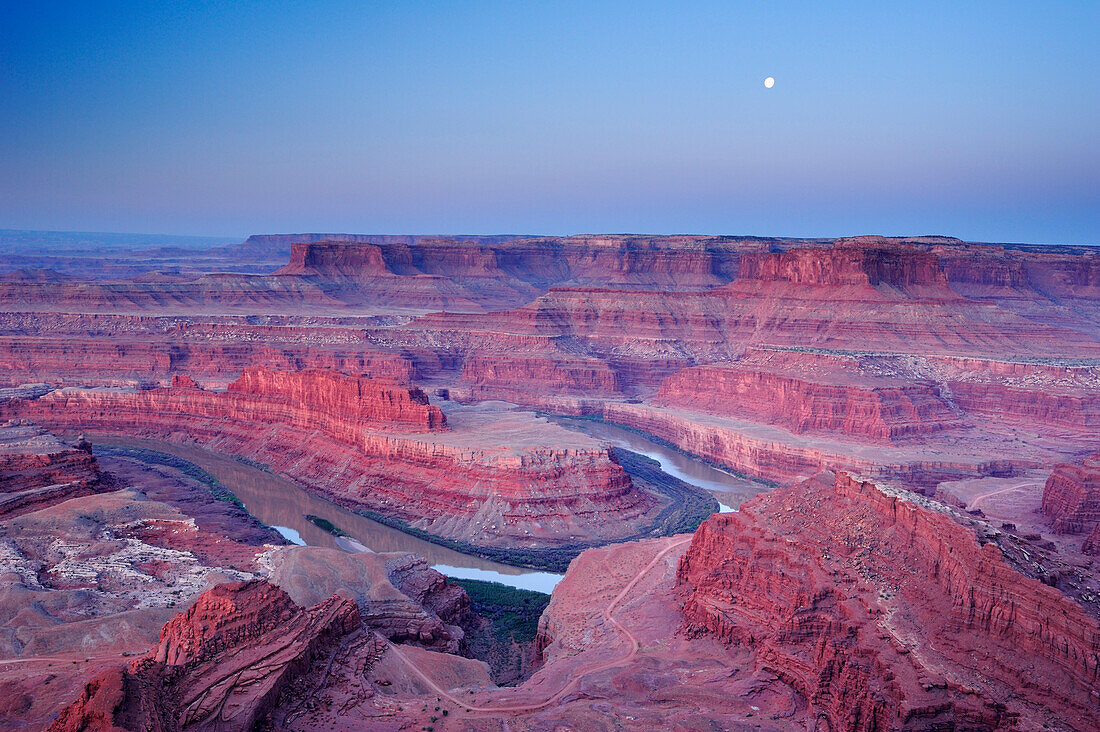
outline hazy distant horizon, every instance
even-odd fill
[[[969,244],[978,244],[1016,246],[1071,246],[1100,247],[1100,244],[1084,242],[1000,241],[977,241],[943,233],[921,233],[887,234],[876,232],[867,232],[817,236],[804,236],[732,232],[650,232],[646,231],[624,232],[582,232],[560,233],[532,232],[390,232],[364,231],[259,231],[246,234],[210,235],[161,232],[100,232],[96,231],[0,228],[0,253],[11,239],[29,235],[40,235],[35,244],[65,249],[64,239],[74,240],[78,237],[93,239],[100,236],[103,242],[113,240],[117,249],[171,246],[186,248],[190,242],[195,249],[240,244],[252,236],[304,236],[327,235],[446,237],[481,237],[504,236],[521,238],[587,236],[684,236],[737,237],[792,240],[809,239],[826,240],[870,236],[895,238],[941,237],[959,239]],[[43,240],[52,236],[60,240],[55,243]]]
[[[752,5],[705,0],[671,5],[656,2],[468,3],[352,3],[339,0],[323,4],[137,3],[6,4],[0,12],[0,224],[18,229],[175,232],[199,235],[271,231],[588,232],[613,231],[693,231],[802,237],[842,236],[863,232],[942,232],[971,241],[1100,244],[1100,3],[927,2],[914,9],[872,2]]]

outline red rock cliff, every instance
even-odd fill
[[[276,272],[277,275],[312,275],[333,278],[357,279],[365,276],[392,275],[384,260],[381,247],[371,243],[351,243],[335,241],[322,241],[320,242],[294,242],[291,246],[290,260],[288,264]]]
[[[1025,299],[1037,296],[1061,301],[1082,298],[1092,299],[1100,295],[1100,255],[1086,248],[1044,247],[1024,247],[1017,249],[992,245],[970,245],[932,248],[940,256],[941,264],[953,289],[968,297],[995,299]]]
[[[1075,359],[1068,358],[1052,363],[945,356],[935,356],[928,359],[938,379],[950,394],[955,405],[976,418],[994,420],[999,423],[1013,423],[1041,429],[1052,427],[1063,429],[1093,431],[1100,426],[1100,369],[1095,364],[1075,363]]]
[[[1095,556],[1100,556],[1100,523],[1097,523],[1083,543],[1082,548],[1082,553],[1086,555]]]
[[[1051,521],[1054,530],[1063,533],[1087,533],[1095,526],[1100,526],[1100,453],[1096,453],[1079,465],[1069,463],[1058,465],[1047,480],[1043,490],[1042,511]]]
[[[948,294],[946,277],[940,269],[936,255],[910,246],[893,244],[884,240],[820,247],[804,247],[782,252],[751,252],[743,255],[740,262],[739,281],[782,282],[807,286],[888,286],[903,291],[916,287],[942,288],[944,294]]]
[[[12,421],[0,425],[0,517],[7,518],[103,489],[98,464],[87,443],[65,444],[40,426],[24,421]]]
[[[783,427],[796,433],[819,432],[846,435],[883,442],[940,431],[958,425],[958,416],[934,383],[877,376],[865,373],[857,359],[840,356],[790,352],[753,351],[733,363],[685,369],[666,379],[659,389],[658,403],[674,408],[699,410],[718,415],[732,415]]]
[[[276,372],[251,368],[225,392],[216,393],[187,386],[140,391],[62,389],[33,400],[14,400],[0,407],[0,415],[32,416],[50,426],[186,441],[259,461],[325,494],[329,499],[353,509],[369,508],[433,533],[478,544],[518,547],[544,547],[576,542],[622,540],[648,530],[666,503],[637,488],[606,447],[530,417],[475,413],[461,432],[446,430],[442,413],[419,392],[388,383],[327,372]],[[539,430],[561,431],[540,443]]]
[[[134,662],[129,668],[108,671],[87,684],[80,698],[65,708],[50,728],[51,732],[134,729],[164,732],[187,729],[248,730],[272,723],[268,716],[277,708],[280,694],[338,644],[358,643],[367,651],[371,640],[363,637],[358,610],[354,601],[334,597],[308,609],[298,608],[282,590],[264,581],[255,581],[219,585],[199,597],[191,608],[172,619],[161,631],[159,643],[145,658]]]
[[[527,354],[476,355],[467,359],[463,366],[463,380],[473,385],[472,397],[489,399],[528,395],[563,394],[610,395],[618,393],[619,385],[615,372],[602,360],[568,357],[563,354],[551,353],[546,354],[531,353]]]
[[[335,371],[311,370],[297,372],[275,371],[264,368],[246,368],[238,379],[229,385],[228,393],[262,397],[265,404],[284,403],[296,407],[295,424],[316,424],[335,419],[358,426],[381,425],[400,426],[425,430],[446,429],[446,419],[438,407],[429,404],[428,397],[418,388],[401,387],[395,383],[363,377],[351,377]]]
[[[1059,591],[1012,570],[997,547],[998,534],[907,492],[883,489],[840,473],[832,480],[821,477],[758,497],[742,507],[742,513],[714,515],[700,527],[679,568],[687,628],[694,633],[714,633],[728,643],[752,649],[759,663],[799,689],[832,730],[865,730],[947,728],[989,729],[1069,724],[1074,729],[1093,729],[1100,723],[1100,628],[1097,619]]]

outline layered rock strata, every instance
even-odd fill
[[[700,288],[730,281],[736,272],[740,252],[779,240],[758,240],[700,236],[655,237],[651,236],[575,236],[562,238],[544,237],[492,241],[484,237],[472,238],[419,237],[405,241],[396,240],[361,242],[330,240],[292,242],[289,265],[279,272],[283,274],[306,274],[332,278],[368,278],[380,276],[447,276],[478,292],[477,279],[493,279],[506,284],[517,292],[563,283],[591,282]]]
[[[546,397],[532,404],[539,409],[572,416],[590,416],[647,433],[683,451],[739,473],[780,485],[804,479],[824,470],[842,469],[859,471],[877,478],[901,480],[931,491],[942,481],[971,477],[1009,475],[1018,469],[1038,467],[1051,452],[1029,450],[1023,453],[1016,444],[1011,452],[991,448],[988,442],[965,440],[945,435],[942,441],[915,449],[910,444],[878,445],[865,440],[861,442],[841,436],[798,435],[782,428],[732,417],[632,403],[562,397]]]
[[[921,250],[910,244],[900,246],[888,240],[868,237],[842,241],[830,248],[804,247],[781,252],[755,252],[742,254],[739,267],[739,280],[777,283],[800,286],[866,290],[873,288],[884,288],[922,297],[932,296],[953,299],[957,297],[947,286],[947,278],[939,266],[939,259],[935,254]]]
[[[317,547],[296,547],[272,553],[265,560],[270,570],[268,580],[286,591],[296,604],[305,607],[314,606],[333,594],[355,600],[364,624],[392,642],[410,643],[449,653],[461,653],[464,649],[464,626],[470,619],[470,600],[459,586],[448,583],[443,575],[431,568],[423,558],[413,554],[354,554]]]
[[[1095,526],[1100,526],[1100,452],[1084,460],[1081,464],[1066,463],[1056,466],[1043,488],[1042,511],[1050,520],[1055,531],[1073,534],[1089,533]]]
[[[1055,302],[1064,303],[1079,299],[1094,299],[1100,296],[1100,258],[1095,251],[1076,249],[1072,247],[1031,246],[963,245],[958,241],[955,246],[934,247],[952,289],[969,298],[1005,301],[1047,298]]]
[[[620,539],[646,533],[667,502],[635,488],[606,447],[522,414],[468,413],[463,430],[448,430],[444,416],[419,390],[330,372],[275,372],[250,368],[226,392],[214,393],[187,385],[142,391],[61,389],[34,400],[14,400],[0,410],[34,416],[54,426],[182,440],[257,460],[324,493],[333,500],[352,508],[374,510],[435,534],[481,545],[544,547]]]
[[[1086,555],[1095,556],[1100,556],[1100,523],[1094,525],[1092,530],[1086,538],[1082,545],[1082,553]]]
[[[360,441],[363,430],[372,427],[388,427],[411,432],[447,430],[446,419],[421,390],[402,386],[393,381],[351,376],[328,370],[281,372],[259,367],[247,368],[223,393],[199,389],[193,379],[179,374],[172,387],[141,390],[91,389],[61,389],[31,401],[12,400],[7,407],[58,413],[62,411],[57,405],[65,402],[76,408],[83,403],[93,419],[106,420],[112,416],[105,411],[110,404],[129,405],[129,416],[124,412],[116,415],[121,425],[132,418],[131,426],[140,429],[140,415],[202,419],[235,418],[243,422],[280,423],[303,429],[322,430],[352,442]]]
[[[572,394],[583,393],[595,396],[620,394],[619,378],[609,365],[597,359],[571,358],[552,353],[546,354],[533,353],[520,355],[499,354],[487,355],[474,355],[464,360],[462,380],[470,384],[473,397],[492,399],[518,395],[521,401],[524,394]]]
[[[361,377],[351,377],[334,371],[313,371],[285,372],[253,367],[245,370],[238,379],[229,385],[228,394],[239,419],[256,422],[258,415],[244,404],[255,404],[280,411],[265,417],[296,426],[319,427],[329,432],[353,435],[355,429],[379,425],[421,431],[446,429],[446,420],[439,408],[430,404],[427,395],[418,388],[405,388],[394,383]]]
[[[783,427],[797,434],[818,432],[889,443],[906,438],[940,431],[959,425],[959,414],[943,397],[934,382],[890,378],[868,373],[856,358],[837,355],[811,354],[786,351],[751,351],[733,363],[685,369],[666,379],[659,389],[657,403],[666,406],[740,417]]]
[[[1042,360],[1005,360],[942,356],[928,358],[928,374],[939,382],[954,404],[976,420],[994,420],[1001,424],[1018,425],[1043,430],[1095,431],[1100,425],[1100,365],[1093,361],[1069,358]]]
[[[1016,571],[1004,559],[996,531],[904,491],[885,489],[838,472],[754,498],[740,513],[715,515],[701,526],[678,568],[688,632],[715,635],[732,646],[752,649],[759,665],[775,673],[804,694],[814,715],[831,729],[912,729],[945,726],[985,729],[1063,725],[1084,730],[1100,724],[1100,627],[1095,616],[1055,589]]]
[[[0,335],[0,354],[8,367],[4,378],[15,382],[48,378],[52,384],[112,385],[124,382],[160,382],[177,373],[186,372],[207,381],[237,377],[245,368],[264,367],[274,370],[329,369],[377,377],[387,377],[407,382],[417,374],[410,360],[396,354],[371,352],[361,344],[334,346],[271,342],[263,342],[235,341],[233,334],[224,334],[225,342],[190,343],[153,334],[141,338],[127,334],[116,337],[109,335],[48,338]]]
[[[1040,319],[987,302],[964,299],[951,290],[933,252],[885,241],[795,248],[784,251],[758,251],[741,254],[745,262],[736,281],[702,291],[642,290],[621,287],[558,285],[523,307],[491,313],[447,312],[425,315],[408,324],[370,334],[374,340],[391,348],[414,341],[448,344],[461,359],[498,353],[512,357],[520,350],[543,360],[553,351],[605,362],[615,373],[620,391],[627,395],[645,395],[675,371],[694,365],[726,362],[739,358],[747,346],[878,354],[995,359],[1100,359],[1100,341],[1089,317],[1070,312],[1060,320]],[[480,393],[509,395],[523,389],[522,375],[479,384],[476,371],[466,375]],[[597,383],[558,392],[580,395]],[[1030,388],[1038,404],[1044,389],[1033,383]],[[966,405],[980,409],[978,393]],[[1006,392],[1001,402],[1011,405],[1014,395]]]
[[[295,605],[285,592],[263,581],[219,585],[203,595],[190,608],[164,626],[157,647],[128,667],[109,670],[87,684],[80,698],[64,709],[49,729],[55,732],[82,730],[135,729],[162,731],[193,729],[246,730],[268,723],[284,692],[315,663],[323,663],[340,644],[356,641],[364,648],[366,660],[379,652],[363,634],[354,601],[334,597],[305,610]]]
[[[65,500],[104,489],[97,462],[87,442],[65,443],[46,430],[30,422],[19,420],[0,424],[0,518],[6,518],[47,507]]]

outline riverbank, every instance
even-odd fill
[[[254,460],[166,441],[96,434],[94,441],[99,445],[129,447],[168,457],[160,461],[184,461],[194,466],[195,475],[220,476],[221,483],[236,486],[232,492],[259,519],[295,543],[355,550],[416,552],[438,567],[451,568],[468,577],[503,582],[515,587],[521,575],[542,575],[527,585],[536,589],[551,588],[575,556],[601,542],[577,542],[552,548],[518,549],[487,547],[437,536],[397,519],[371,510],[336,504]],[[668,504],[646,529],[622,540],[627,541],[689,532],[714,511],[730,509],[713,498],[718,494],[735,506],[765,488],[757,481],[750,481],[692,456],[644,432],[596,418],[580,418],[588,426],[596,425],[623,433],[591,435],[611,443],[615,458],[641,489],[663,497]],[[544,415],[575,429],[577,418],[554,415]],[[342,537],[327,527],[339,527]]]
[[[604,544],[600,542],[577,542],[549,548],[501,548],[484,546],[434,535],[399,519],[366,509],[338,505],[314,494],[296,482],[253,460],[240,460],[234,455],[211,453],[236,463],[235,479],[251,471],[261,473],[263,482],[286,492],[285,481],[294,485],[297,490],[310,494],[315,500],[350,514],[460,555],[481,559],[496,565],[563,574],[571,560],[584,551]],[[629,541],[690,531],[718,508],[717,502],[705,491],[660,471],[658,463],[638,454],[619,449],[617,456],[624,468],[643,489],[665,497],[669,503],[645,530],[623,539]],[[323,516],[316,511],[305,510],[300,515],[292,514],[271,522],[260,519],[296,543],[341,546],[331,540],[341,538],[328,531],[324,522],[336,526],[375,552],[381,550],[343,525],[338,518]],[[202,465],[202,454],[211,452],[166,441],[98,435],[95,440],[109,449],[129,449],[160,463],[191,464],[194,474],[211,474]],[[452,556],[432,563],[448,566],[462,566]],[[324,534],[324,540],[310,539],[311,530]],[[256,506],[259,496],[254,496],[244,504]],[[424,554],[421,546],[416,548],[408,550]],[[308,519],[310,515],[321,518],[322,522]]]

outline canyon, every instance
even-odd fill
[[[434,651],[398,644],[364,630],[351,599],[320,596],[332,588],[324,583],[296,606],[284,592],[264,581],[218,585],[166,626],[145,656],[93,678],[54,723],[54,730],[80,729],[107,708],[115,725],[140,717],[150,730],[201,727],[212,701],[230,711],[219,722],[242,728],[238,715],[289,729],[332,729],[352,718],[378,729],[442,722],[460,728],[542,729],[582,725],[609,713],[651,728],[703,722],[729,728],[761,722],[765,728],[872,729],[1091,727],[1096,724],[1100,607],[1085,608],[1009,563],[1024,540],[903,490],[884,488],[842,473],[828,474],[757,497],[737,513],[714,515],[694,534],[587,550],[574,562],[539,623],[540,669],[517,688],[493,688],[481,668]],[[268,660],[246,674],[230,673],[258,654]],[[304,708],[295,688],[311,689],[316,703]],[[171,720],[148,720],[149,709],[171,710]],[[232,653],[224,649],[236,637],[247,639]],[[211,679],[235,679],[212,687]]]
[[[29,417],[53,429],[82,429],[185,441],[254,460],[305,483],[340,505],[384,514],[439,537],[485,547],[501,546],[535,552],[561,545],[620,539],[660,529],[653,523],[670,498],[640,489],[606,447],[557,427],[530,413],[468,408],[452,411],[451,425],[438,406],[431,405],[423,391],[382,381],[322,371],[279,372],[250,367],[222,393],[203,390],[191,378],[177,375],[169,387],[140,390],[64,388],[30,400],[15,399],[0,407],[0,413]]]
[[[945,237],[798,239],[688,235],[432,236],[263,235],[207,249],[20,251],[0,267],[0,692],[0,724],[15,729],[403,729],[546,729],[600,725],[838,730],[1094,728],[1100,724],[1100,469],[1100,255],[1090,247],[976,244]],[[376,521],[437,547],[526,568],[563,572],[531,638],[521,642],[478,614],[466,592],[422,557],[365,544],[359,522]],[[237,464],[310,495],[311,533],[263,524],[195,455]],[[636,433],[740,486],[726,491],[671,476],[665,466],[601,436],[600,426]]]

